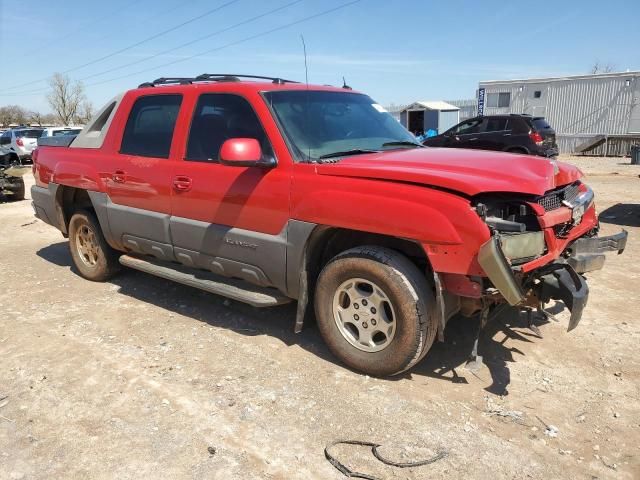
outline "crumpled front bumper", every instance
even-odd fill
[[[626,247],[628,232],[624,230],[614,235],[603,237],[583,237],[578,239],[568,246],[571,254],[566,261],[579,273],[585,273],[603,268],[605,259],[605,252],[616,251],[621,255]]]
[[[568,257],[560,257],[550,264],[530,272],[524,277],[517,278],[502,250],[498,235],[494,236],[480,247],[478,261],[493,285],[510,306],[530,305],[533,299],[543,304],[553,299],[562,301],[571,312],[568,330],[574,329],[580,320],[588,299],[589,290],[584,277],[579,274],[603,268],[604,262],[604,252],[617,251],[620,255],[625,249],[628,235],[627,231],[623,230],[618,234],[605,237],[582,237],[570,244],[567,250]]]

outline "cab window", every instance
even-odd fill
[[[168,158],[171,146],[174,130],[182,99],[182,95],[152,95],[138,98],[134,104],[129,115],[123,136],[120,153],[148,157]]]
[[[186,160],[212,162],[218,162],[220,148],[226,139],[237,138],[253,138],[259,141],[264,157],[273,157],[273,152],[265,132],[253,108],[245,98],[232,94],[202,94],[198,101],[191,124],[187,147]]]

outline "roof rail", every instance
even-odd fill
[[[254,75],[232,74],[209,74],[205,73],[198,76],[193,80],[198,81],[240,81],[241,78],[269,80],[276,84],[293,83],[300,83],[295,81],[274,77],[262,76]]]
[[[188,77],[161,77],[151,82],[145,82],[139,85],[138,88],[154,87],[160,85],[166,85],[177,84],[182,85],[191,84],[195,82],[204,82],[208,81],[225,82],[236,82],[241,81],[242,78],[268,80],[272,81],[272,83],[281,85],[287,83],[300,83],[295,81],[274,77],[251,75],[225,74],[209,74],[205,73],[192,78]]]
[[[191,84],[194,79],[185,77],[161,77],[151,82],[145,82],[139,85],[138,88],[153,87],[158,85],[177,84],[183,85],[187,84]]]
[[[300,83],[296,81],[273,77],[253,75],[231,74],[209,74],[205,73],[192,78],[188,77],[162,77],[150,82],[146,82],[139,85],[138,88],[153,87],[160,85],[177,84],[190,84],[194,82],[204,82],[208,81],[225,82],[236,82],[241,81],[242,78],[268,80],[272,81],[275,84]]]

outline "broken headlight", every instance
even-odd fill
[[[478,214],[498,239],[504,255],[512,263],[524,263],[538,257],[544,253],[546,249],[544,235],[540,228],[536,215],[526,201],[509,198],[499,198],[478,198],[474,206]]]

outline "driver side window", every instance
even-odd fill
[[[199,97],[190,128],[187,149],[186,160],[194,161],[219,162],[219,152],[223,143],[227,140],[233,138],[252,138],[259,141],[264,157],[273,157],[273,152],[265,132],[252,107],[246,99],[237,95],[219,93],[221,94],[204,94]]]
[[[463,123],[458,126],[455,131],[455,134],[460,135],[476,133],[480,132],[480,127],[484,119],[474,119]]]

